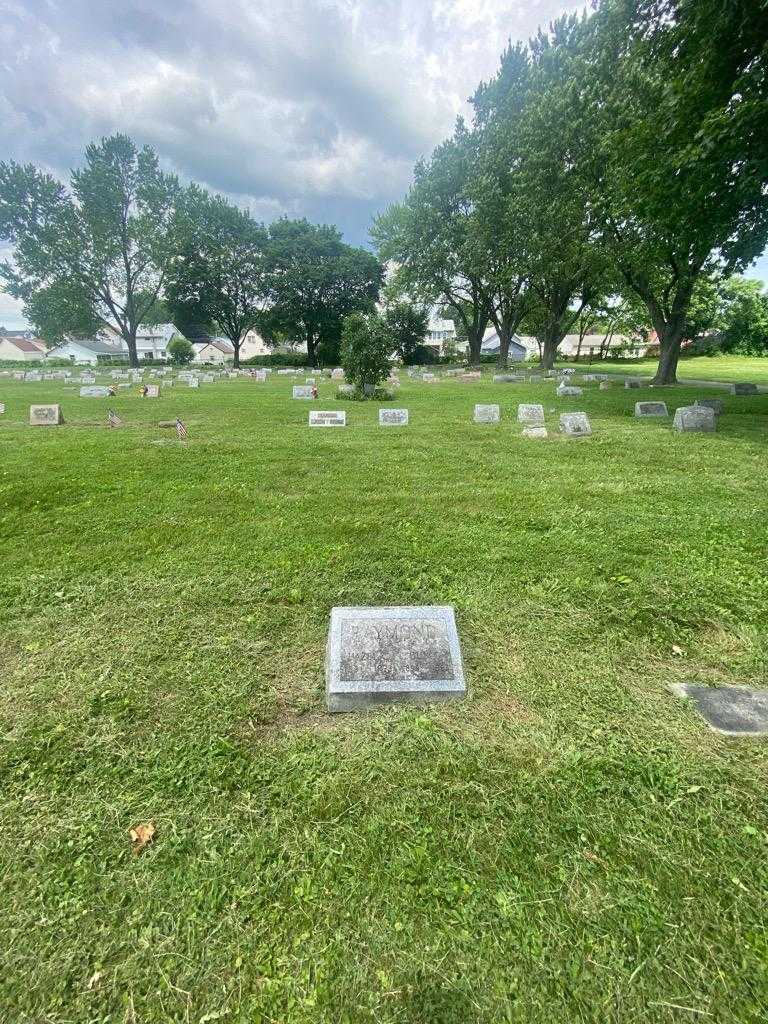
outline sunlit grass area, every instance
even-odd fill
[[[704,380],[734,382],[751,382],[763,386],[768,386],[768,358],[733,356],[712,356],[682,357],[678,365],[677,376],[679,381],[692,380]],[[611,372],[654,376],[658,365],[658,359],[646,359],[628,360],[594,361],[588,367],[594,372]],[[586,369],[588,364],[585,360],[578,363],[565,363],[568,365]]]
[[[374,403],[340,402],[331,382],[321,381],[319,403],[290,400],[291,380],[217,382],[192,391],[179,384],[158,399],[83,399],[59,382],[0,384],[0,644],[3,928],[0,1019],[17,1022],[442,1022],[764,1021],[768,1001],[766,745],[719,738],[667,690],[675,680],[766,684],[768,396],[728,397],[715,434],[676,434],[669,420],[634,420],[633,404],[659,392],[588,386],[581,398],[556,398],[553,384],[415,383],[404,377],[395,405],[410,409],[410,427],[380,430]],[[425,604],[454,605],[471,695],[465,703],[330,717],[324,711],[324,648],[332,605]],[[551,434],[546,442],[523,439],[514,413],[519,402],[543,402]],[[58,429],[26,426],[29,403],[60,400],[67,423]],[[586,409],[594,434],[569,441],[556,433],[559,413]],[[310,408],[348,410],[346,429],[309,430]],[[152,820],[158,832],[142,856],[132,855],[128,829]],[[473,425],[474,402],[500,402],[499,426]],[[708,392],[679,387],[664,392],[670,411]],[[178,414],[189,428],[187,444],[156,424]],[[108,430],[106,407],[114,408],[126,425]]]

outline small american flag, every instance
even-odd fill
[[[113,427],[118,427],[122,426],[122,421],[113,410],[109,409],[107,418],[108,422],[108,426]]]
[[[178,418],[176,418],[176,429],[178,438],[182,441],[187,439],[187,430],[185,426],[182,421]]]

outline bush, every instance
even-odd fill
[[[308,364],[308,357],[306,353],[298,352],[278,353],[277,352],[264,355],[254,356],[240,363],[243,366],[266,367],[281,368],[305,368]]]
[[[185,366],[192,362],[195,352],[193,345],[185,338],[180,335],[174,335],[168,345],[168,351],[173,365],[181,366]]]
[[[375,388],[388,377],[390,364],[391,338],[381,317],[375,313],[366,314],[354,313],[345,318],[342,331],[341,362],[347,380],[354,385],[362,392],[367,388],[374,389],[374,394],[366,397],[375,397]]]

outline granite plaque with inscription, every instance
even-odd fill
[[[560,431],[569,437],[586,437],[591,435],[591,426],[585,412],[573,412],[571,413],[565,413],[560,416]]]
[[[482,424],[492,424],[500,422],[500,407],[496,404],[476,404],[474,408],[474,422]]]
[[[731,393],[735,395],[750,395],[758,393],[758,388],[756,384],[748,382],[741,382],[731,385]]]
[[[714,731],[730,736],[762,736],[768,734],[768,691],[733,685],[715,686],[687,683],[681,683],[670,686],[673,693],[682,698],[691,700],[705,721]]]
[[[342,427],[346,426],[346,411],[324,411],[312,410],[309,414],[309,427]]]
[[[314,388],[310,385],[297,385],[292,387],[292,395],[293,399],[308,400],[312,400]]]
[[[465,696],[466,690],[460,647],[453,609],[448,606],[418,606],[414,607],[337,607],[332,609],[326,656],[327,709],[331,712],[342,712],[368,708],[372,705],[400,701],[430,701],[454,699]]]
[[[406,409],[389,409],[383,408],[379,410],[379,426],[406,426],[409,422],[409,411]]]
[[[81,387],[79,393],[80,397],[87,397],[100,398],[109,397],[110,391],[109,387],[96,385],[87,386]]]
[[[530,426],[543,426],[545,422],[544,406],[540,404],[519,404],[517,412],[518,422]]]
[[[30,425],[48,426],[51,425],[60,425],[64,423],[64,418],[59,405],[55,404],[48,405],[30,405]]]
[[[666,404],[662,402],[637,402],[635,405],[634,416],[639,418],[652,417],[668,417],[668,412]]]
[[[716,428],[716,421],[714,409],[702,406],[685,406],[677,408],[673,421],[673,428],[680,432],[714,432]]]

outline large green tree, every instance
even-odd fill
[[[165,288],[168,304],[174,316],[174,322],[212,324],[215,330],[229,339],[234,349],[234,367],[239,367],[242,342],[249,331],[259,325],[270,302],[270,289],[267,262],[267,231],[245,211],[239,209],[220,196],[211,194],[193,184],[183,199],[180,219],[182,242],[180,253],[172,262]]]
[[[305,219],[295,220],[282,218],[269,225],[266,264],[270,287],[270,305],[265,320],[265,338],[286,337],[306,343],[309,364],[316,367],[320,356],[326,362],[336,362],[338,355],[344,318],[354,312],[373,312],[383,280],[383,268],[374,255],[366,250],[345,244],[337,228],[327,225],[313,225]]]
[[[570,88],[578,96],[581,149],[575,163],[590,195],[603,246],[629,289],[642,299],[659,340],[660,356],[655,383],[673,383],[696,284],[702,276],[727,275],[742,269],[761,253],[768,237],[768,20],[764,5],[747,0],[602,0],[580,51]]]
[[[48,318],[58,302],[62,315],[60,330],[83,324],[83,314],[113,326],[125,341],[131,365],[138,365],[135,333],[162,293],[170,262],[178,249],[177,203],[181,189],[175,177],[160,171],[156,154],[148,146],[138,149],[128,137],[118,134],[87,146],[84,165],[72,173],[69,189],[34,166],[0,162],[0,237],[14,245],[13,260],[0,264],[0,272],[9,293],[23,300],[34,321],[43,307]],[[64,303],[67,294],[73,301]]]
[[[382,315],[383,323],[390,340],[390,353],[396,353],[405,365],[410,365],[419,349],[423,344],[426,336],[429,320],[428,311],[423,305],[403,300],[388,303]]]

